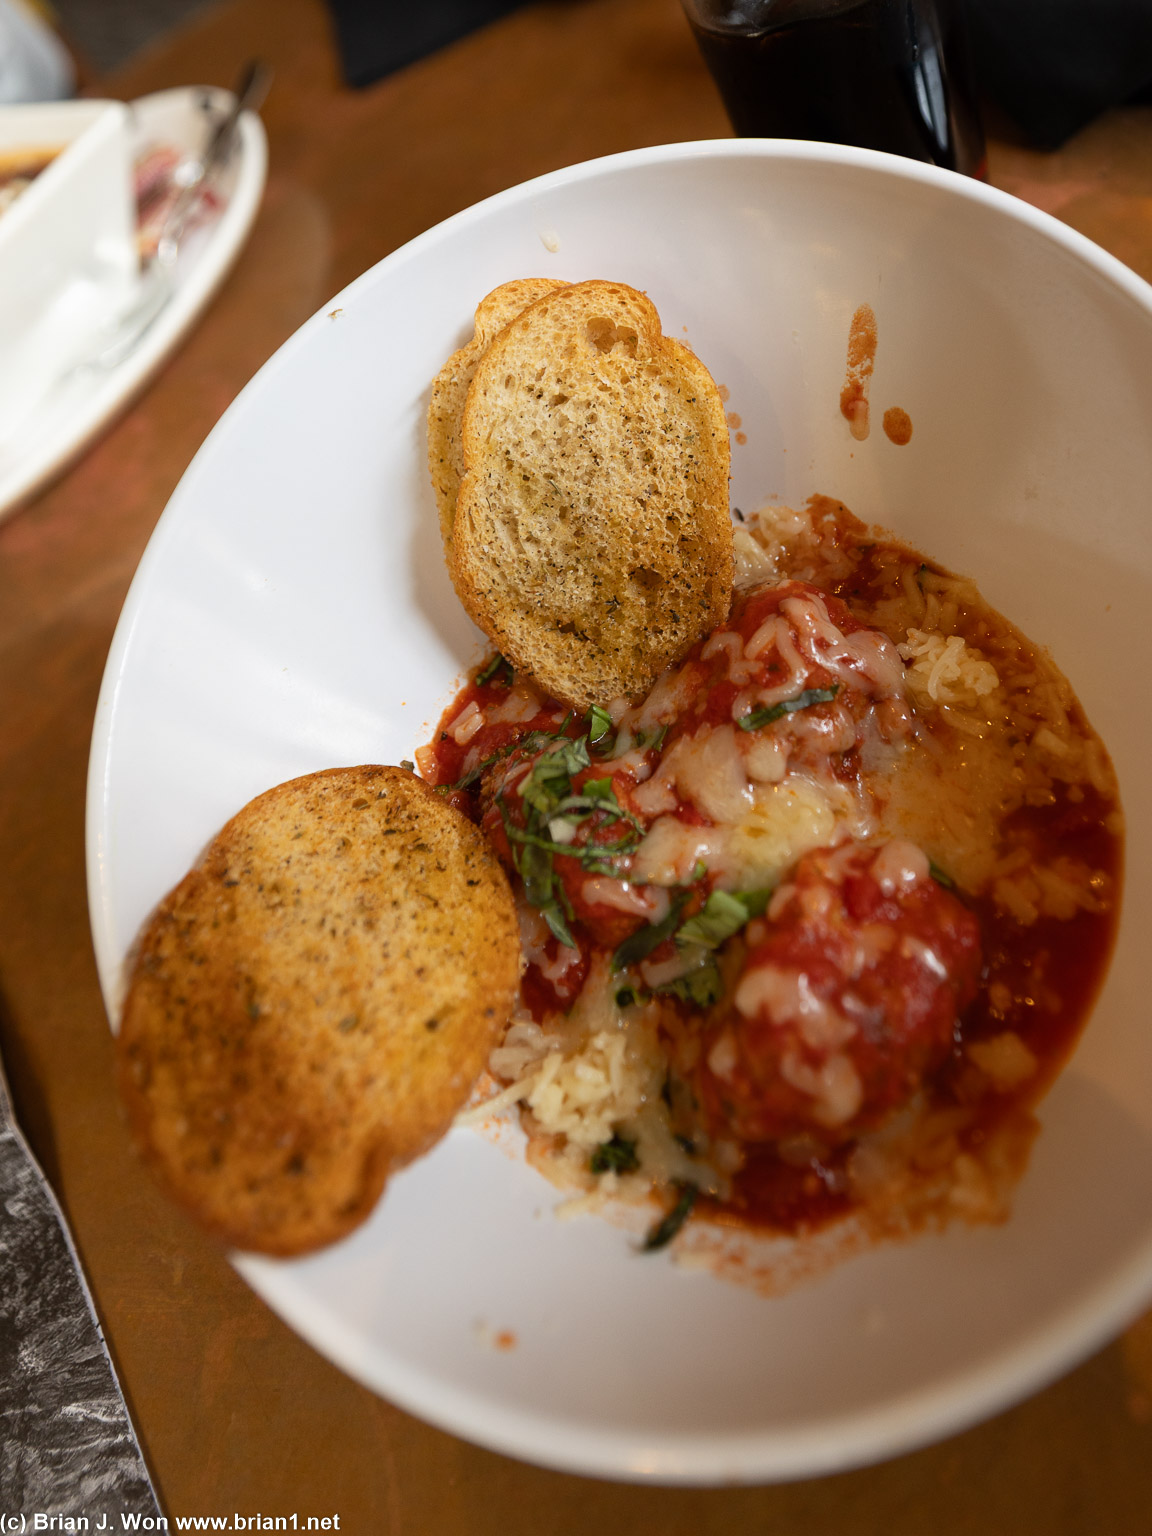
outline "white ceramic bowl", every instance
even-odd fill
[[[462,1129],[393,1183],[373,1219],[343,1245],[301,1263],[240,1259],[241,1273],[286,1320],[353,1375],[417,1414],[484,1444],[555,1466],[620,1478],[706,1482],[799,1477],[889,1455],[959,1428],[1044,1384],[1117,1331],[1152,1298],[1152,1033],[1148,1020],[1145,928],[1152,905],[1152,812],[1141,791],[1152,735],[1143,660],[1152,595],[1152,291],[1121,265],[1055,221],[981,184],[881,154],[805,144],[729,141],[651,149],[561,171],[468,210],[393,254],[318,313],[266,366],[216,427],[174,495],[138,572],[112,650],[94,734],[89,811],[91,902],[101,981],[115,1013],[124,954],[144,916],[228,815],[267,785],[328,764],[410,757],[480,648],[446,581],[424,461],[423,418],[431,376],[469,333],[473,304],[496,283],[524,274],[619,278],[650,292],[671,335],[686,336],[730,394],[748,440],[734,450],[733,501],[742,506],[827,492],[979,582],[988,598],[1056,654],[1114,755],[1129,817],[1128,887],[1118,948],[1106,988],[1072,1063],[1042,1106],[1043,1129],[1009,1223],[880,1248],[777,1300],[635,1253],[627,1236],[599,1220],[552,1221],[555,1193],[524,1165]],[[915,425],[910,444],[853,440],[838,407],[850,317],[866,301],[878,318],[873,407],[903,406]],[[517,1348],[492,1349],[495,1331],[512,1330]]]

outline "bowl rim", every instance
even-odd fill
[[[1113,282],[1152,313],[1152,284],[1093,240],[1050,213],[1005,190],[961,173],[887,152],[810,140],[748,137],[689,140],[641,147],[576,162],[515,184],[452,214],[393,250],[344,287],[283,344],[288,347],[302,331],[322,318],[337,300],[354,292],[359,284],[386,265],[411,259],[452,231],[539,192],[548,192],[617,171],[689,160],[793,159],[804,162],[851,166],[887,174],[899,180],[934,186],[998,211],[1048,237]]]

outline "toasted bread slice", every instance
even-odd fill
[[[464,607],[513,665],[532,674],[546,691],[580,709],[621,696],[636,697],[727,615],[733,578],[732,532],[728,508],[729,439],[722,401],[707,368],[684,345],[662,335],[659,314],[645,295],[620,283],[591,281],[560,288],[535,302],[496,335],[478,364],[466,402],[462,437],[465,469],[454,524],[454,580]]]
[[[433,382],[428,414],[428,440],[429,470],[437,503],[446,557],[451,567],[452,529],[462,471],[461,425],[467,395],[478,363],[495,336],[531,303],[566,284],[549,278],[524,278],[505,283],[488,294],[476,308],[474,337],[450,358]]]
[[[301,1253],[340,1238],[371,1212],[390,1173],[435,1143],[463,1104],[511,1013],[519,980],[519,942],[514,905],[504,872],[479,830],[414,775],[395,767],[363,766],[328,770],[282,784],[252,801],[223,828],[192,872],[164,900],[142,934],[133,963],[118,1045],[121,1085],[137,1140],[170,1192],[213,1232],[234,1246],[281,1255]]]

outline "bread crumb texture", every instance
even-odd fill
[[[477,828],[416,777],[401,768],[362,766],[328,770],[285,783],[255,799],[227,824],[192,871],[163,901],[142,934],[133,958],[118,1045],[121,1086],[136,1140],[172,1195],[214,1233],[234,1246],[281,1255],[302,1253],[341,1238],[371,1212],[390,1173],[431,1146],[452,1122],[510,1017],[518,983],[519,947],[514,905],[505,874]]]
[[[452,531],[460,482],[464,472],[461,433],[465,402],[477,367],[495,336],[530,304],[565,284],[549,278],[525,278],[507,282],[489,293],[476,308],[473,338],[450,358],[433,382],[428,415],[429,471],[436,499],[446,558],[452,565]]]
[[[708,370],[684,345],[663,335],[657,311],[645,295],[621,283],[590,281],[556,288],[528,306],[489,341],[468,388],[461,433],[463,473],[456,505],[450,568],[465,609],[516,667],[531,673],[546,691],[582,709],[621,696],[640,697],[659,674],[727,617],[733,578],[732,534],[728,508],[729,438],[723,403]]]

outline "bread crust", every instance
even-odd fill
[[[732,532],[728,507],[729,442],[723,404],[709,372],[687,347],[663,335],[658,312],[645,295],[627,285],[596,280],[558,288],[535,302],[498,332],[477,364],[463,413],[462,442],[464,468],[453,527],[453,580],[466,611],[516,667],[531,673],[547,692],[583,710],[618,696],[641,697],[659,675],[727,617],[733,578]]]
[[[442,540],[450,570],[452,563],[452,530],[460,482],[464,471],[461,438],[461,428],[466,399],[476,368],[491,342],[502,329],[531,304],[556,289],[567,285],[563,281],[549,278],[523,278],[504,283],[485,296],[475,310],[474,337],[448,360],[433,382],[428,412],[428,455],[430,475],[437,504]]]
[[[118,1044],[120,1084],[136,1140],[169,1192],[207,1228],[230,1245],[277,1255],[300,1254],[343,1237],[372,1211],[390,1173],[430,1147],[448,1129],[509,1019],[519,984],[519,942],[514,904],[506,876],[480,831],[429,787],[404,769],[368,765],[328,770],[284,783],[253,800],[221,830],[198,864],[162,902],[142,933],[133,958]]]

